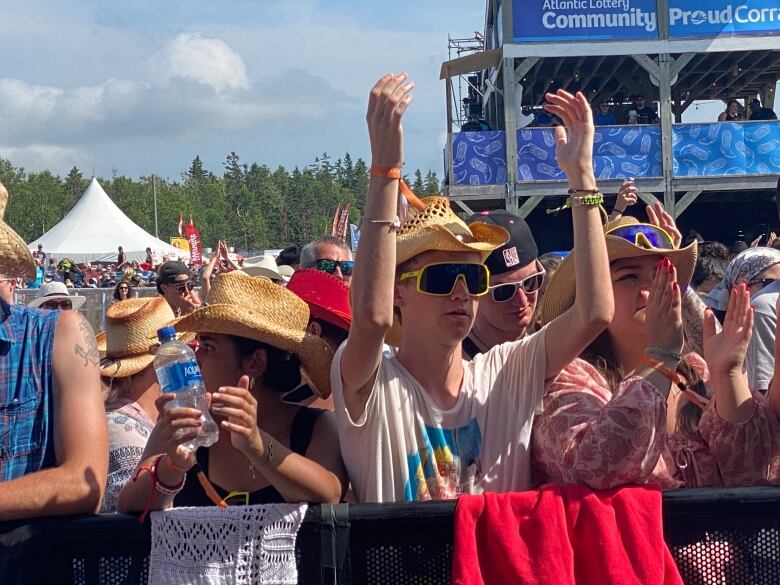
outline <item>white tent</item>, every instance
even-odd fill
[[[127,217],[108,196],[94,177],[90,184],[78,202],[62,220],[37,240],[29,244],[30,250],[36,250],[39,243],[48,255],[60,259],[66,257],[78,262],[116,261],[118,246],[122,246],[128,261],[136,260],[142,263],[146,258],[146,248],[150,247],[161,262],[164,256],[180,257],[189,255],[181,250],[162,241],[149,234]]]

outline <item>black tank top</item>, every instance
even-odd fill
[[[292,420],[291,431],[290,450],[304,457],[311,440],[314,426],[323,410],[302,407]],[[193,506],[213,506],[214,504],[202,488],[197,477],[197,466],[188,471],[185,484],[181,492],[175,496],[173,503],[175,507]],[[285,503],[285,499],[274,486],[270,485],[264,488],[249,494],[249,505],[260,504]],[[208,448],[199,448],[196,453],[197,462],[204,474],[209,478],[208,463]],[[212,482],[217,492],[222,499],[230,493]]]

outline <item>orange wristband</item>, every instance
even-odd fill
[[[387,167],[371,166],[368,173],[372,176],[382,177],[393,180],[397,180],[401,179],[402,173],[400,167]]]

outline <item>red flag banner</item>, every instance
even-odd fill
[[[341,207],[339,203],[335,212],[332,223],[331,231],[330,236],[337,236],[338,225],[340,220]]]
[[[192,264],[199,267],[203,266],[202,255],[202,245],[200,233],[190,218],[190,222],[184,229],[190,250],[190,256]]]
[[[338,223],[337,230],[335,236],[343,241],[345,240],[349,214],[349,208],[350,206],[348,202],[342,210],[340,216]]]

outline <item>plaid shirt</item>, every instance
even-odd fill
[[[52,412],[52,355],[55,327],[60,312],[33,309],[0,301],[0,482],[11,480],[54,465],[53,419]]]

